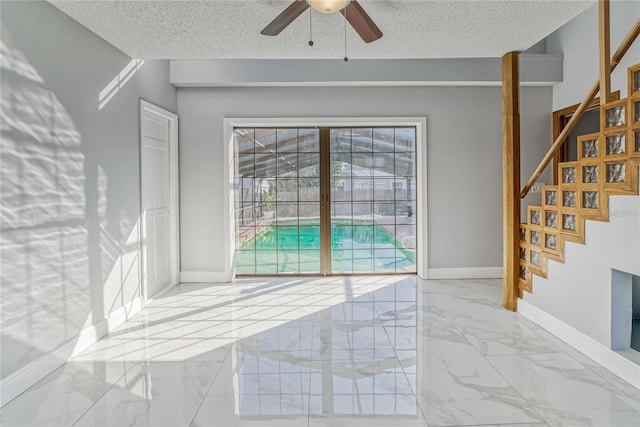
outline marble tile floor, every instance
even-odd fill
[[[243,279],[231,284],[181,284],[156,300],[129,321],[0,409],[1,426],[328,426],[539,426],[640,426],[640,392],[528,320],[502,308],[500,280],[421,281],[414,276],[371,276],[363,277]]]

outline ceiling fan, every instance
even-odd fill
[[[261,34],[269,36],[276,36],[304,12],[310,7],[319,12],[326,14],[340,12],[354,29],[358,33],[365,43],[370,43],[381,38],[383,34],[377,26],[356,0],[296,0],[261,31]]]

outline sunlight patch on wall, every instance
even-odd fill
[[[144,59],[132,59],[116,77],[100,92],[98,96],[99,110],[102,110],[115,95],[144,64]]]
[[[77,334],[87,311],[92,311],[89,286],[90,272],[88,254],[87,206],[85,164],[81,135],[68,112],[55,94],[42,84],[42,80],[21,51],[11,46],[7,32],[3,29],[1,76],[2,99],[0,110],[3,119],[0,125],[0,199],[0,239],[1,281],[2,363],[0,375],[4,380]]]
[[[32,65],[27,61],[23,53],[17,49],[13,49],[3,40],[11,40],[7,31],[3,29],[1,34],[0,49],[0,67],[5,70],[11,71],[20,76],[36,83],[44,83],[42,78]]]

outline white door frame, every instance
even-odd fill
[[[417,198],[416,202],[418,211],[416,221],[418,238],[417,243],[417,276],[426,279],[428,270],[427,201],[427,117],[370,117],[352,118],[225,118],[223,122],[223,160],[223,185],[227,192],[223,198],[224,218],[224,241],[228,249],[225,253],[225,281],[231,281],[235,276],[235,222],[233,185],[235,164],[233,144],[233,128],[286,127],[355,127],[377,126],[400,127],[416,127],[416,138]]]
[[[169,288],[179,283],[180,263],[179,211],[179,171],[178,148],[178,116],[173,113],[144,100],[139,99],[139,135],[140,175],[139,186],[140,208],[140,222],[139,226],[140,234],[142,295],[145,302],[151,297],[148,293],[146,275],[142,273],[146,270],[146,249],[143,237],[144,230],[143,223],[142,184],[142,121],[145,110],[169,120],[169,212],[170,220],[169,237],[170,283]]]

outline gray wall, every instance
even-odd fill
[[[493,87],[282,87],[278,88],[178,88],[178,111],[180,116],[181,220],[181,271],[224,271],[223,212],[223,117],[380,117],[427,116],[428,190],[428,268],[483,267],[502,266],[502,216],[501,89]],[[551,88],[527,87],[521,90],[523,180],[527,179],[551,143]]]
[[[1,190],[1,260],[2,379],[78,335],[80,331],[96,323],[140,296],[138,223],[139,209],[138,100],[142,98],[176,112],[176,91],[169,83],[168,61],[147,61],[102,110],[98,110],[98,95],[131,60],[124,54],[46,2],[17,2],[1,1],[2,74],[1,78],[2,114],[0,172]]]
[[[564,82],[554,86],[553,95],[553,109],[557,110],[581,102],[599,76],[598,8],[596,3],[581,14],[547,37],[547,53],[564,54]],[[611,30],[610,39],[612,56],[640,16],[640,1],[612,1],[610,7],[610,14]],[[621,97],[627,97],[627,67],[640,62],[640,39],[636,39],[626,56],[618,66],[612,75],[611,89],[621,91]]]

